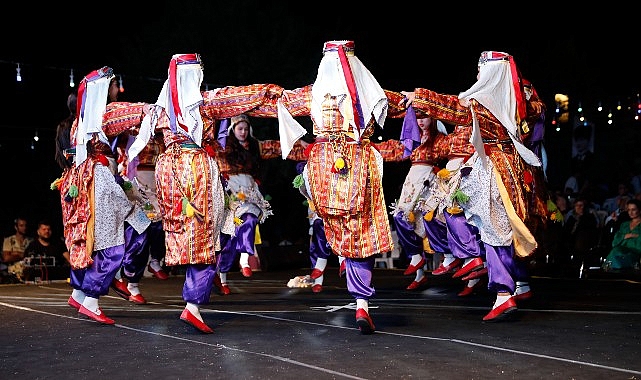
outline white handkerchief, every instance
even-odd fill
[[[306,129],[299,124],[291,115],[284,105],[283,107],[281,100],[279,99],[277,103],[278,109],[279,131],[282,155],[282,159],[286,159],[293,147],[296,141],[307,133]]]

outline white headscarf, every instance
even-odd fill
[[[78,122],[75,139],[76,149],[75,165],[77,167],[85,161],[87,157],[87,142],[96,134],[102,142],[109,144],[108,138],[102,129],[102,123],[104,114],[106,107],[111,80],[115,77],[111,68],[105,66],[102,69],[94,71],[84,77],[79,86],[78,99]]]
[[[479,64],[479,74],[477,82],[467,90],[459,94],[459,100],[462,105],[470,107],[470,99],[475,99],[492,113],[501,123],[505,127],[519,154],[529,165],[540,166],[541,162],[535,154],[521,143],[517,122],[517,101],[513,81],[519,78],[512,78],[512,71],[510,66],[512,57],[505,53],[490,52],[483,52]],[[474,145],[479,156],[486,157],[476,115],[472,108],[473,126],[470,142]],[[490,57],[499,55],[499,58],[487,59],[488,53]]]
[[[338,98],[340,111],[345,121],[351,126],[354,137],[360,139],[361,129],[365,128],[372,114],[379,126],[383,129],[388,107],[387,98],[383,89],[372,75],[354,54],[354,41],[329,41],[324,44],[323,57],[319,66],[317,77],[312,87],[311,117],[317,125],[322,125],[322,115],[321,104],[327,94]],[[279,130],[283,159],[285,159],[296,141],[306,133],[305,129],[294,119],[279,99],[278,108]],[[338,48],[343,50],[352,73],[347,73],[353,77],[359,104],[364,122],[357,124],[353,110],[353,101],[346,80],[346,76],[340,58]]]
[[[172,132],[188,136],[193,142],[200,146],[202,142],[203,128],[203,122],[199,107],[203,104],[202,94],[200,90],[203,78],[203,71],[199,54],[177,54],[172,56],[169,72],[169,77],[165,82],[155,104],[155,114],[160,113],[160,108],[164,109],[170,120],[170,125]],[[152,136],[157,123],[157,119],[148,115],[143,120],[137,139],[128,150],[128,154],[131,160],[139,154]],[[178,106],[176,110],[172,101],[172,83],[176,84]],[[172,67],[175,67],[175,78],[172,73]]]
[[[317,125],[322,125],[322,114],[321,105],[327,94],[340,98],[340,111],[344,119],[351,125],[353,134],[357,139],[361,132],[356,124],[353,109],[353,104],[356,100],[351,98],[346,79],[346,74],[341,63],[338,49],[343,49],[353,76],[359,103],[364,121],[360,128],[365,128],[371,115],[382,129],[387,115],[388,104],[385,92],[371,73],[354,54],[354,41],[329,41],[324,44],[323,57],[320,63],[316,80],[312,88],[312,95],[311,116]]]

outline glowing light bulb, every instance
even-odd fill
[[[18,63],[17,62],[16,75],[16,80],[17,82],[21,82],[22,81],[21,72],[20,64]]]

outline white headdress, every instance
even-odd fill
[[[461,105],[470,106],[470,99],[475,99],[493,114],[507,130],[509,135],[521,157],[529,164],[536,166],[542,165],[539,158],[530,150],[521,143],[518,124],[525,118],[525,105],[517,70],[512,56],[506,53],[490,51],[484,51],[479,60],[479,74],[477,82],[467,90],[458,95]],[[479,156],[486,157],[476,115],[472,109],[473,117],[473,127],[470,142],[474,145]]]
[[[77,167],[87,159],[87,142],[96,134],[102,142],[109,144],[108,138],[102,129],[102,123],[104,114],[106,107],[111,80],[115,77],[113,71],[110,67],[106,66],[98,70],[93,71],[83,78],[79,86],[77,104],[77,114],[78,120],[76,134],[71,142],[76,144],[76,154],[75,163]]]
[[[168,79],[166,80],[155,104],[156,108],[163,108],[169,117],[172,132],[187,136],[195,143],[200,146],[202,141],[203,127],[203,122],[199,107],[203,104],[203,99],[200,89],[203,78],[203,70],[199,54],[177,54],[172,56],[170,63]],[[143,120],[137,139],[128,151],[130,159],[136,156],[145,146],[153,134],[157,120],[152,120],[150,116],[146,116]]]

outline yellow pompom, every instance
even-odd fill
[[[310,209],[312,212],[316,212],[316,210],[313,202],[310,200],[308,203],[308,205]]]
[[[244,201],[246,199],[246,195],[242,192],[238,192],[236,195],[236,197],[239,199],[237,200]]]
[[[415,222],[415,216],[413,212],[409,212],[408,215],[408,222],[413,223]]]
[[[189,203],[187,203],[185,211],[185,215],[188,217],[194,217],[195,213],[194,207]]]
[[[438,178],[443,179],[449,179],[451,175],[450,171],[448,169],[444,168],[437,173]]]
[[[343,169],[345,166],[345,162],[343,158],[338,158],[335,162],[334,167],[339,170]]]
[[[234,224],[237,226],[241,225],[243,222],[243,220],[238,217],[234,217]]]
[[[424,215],[424,220],[430,222],[433,218],[434,214],[434,210],[432,210],[430,211]]]

